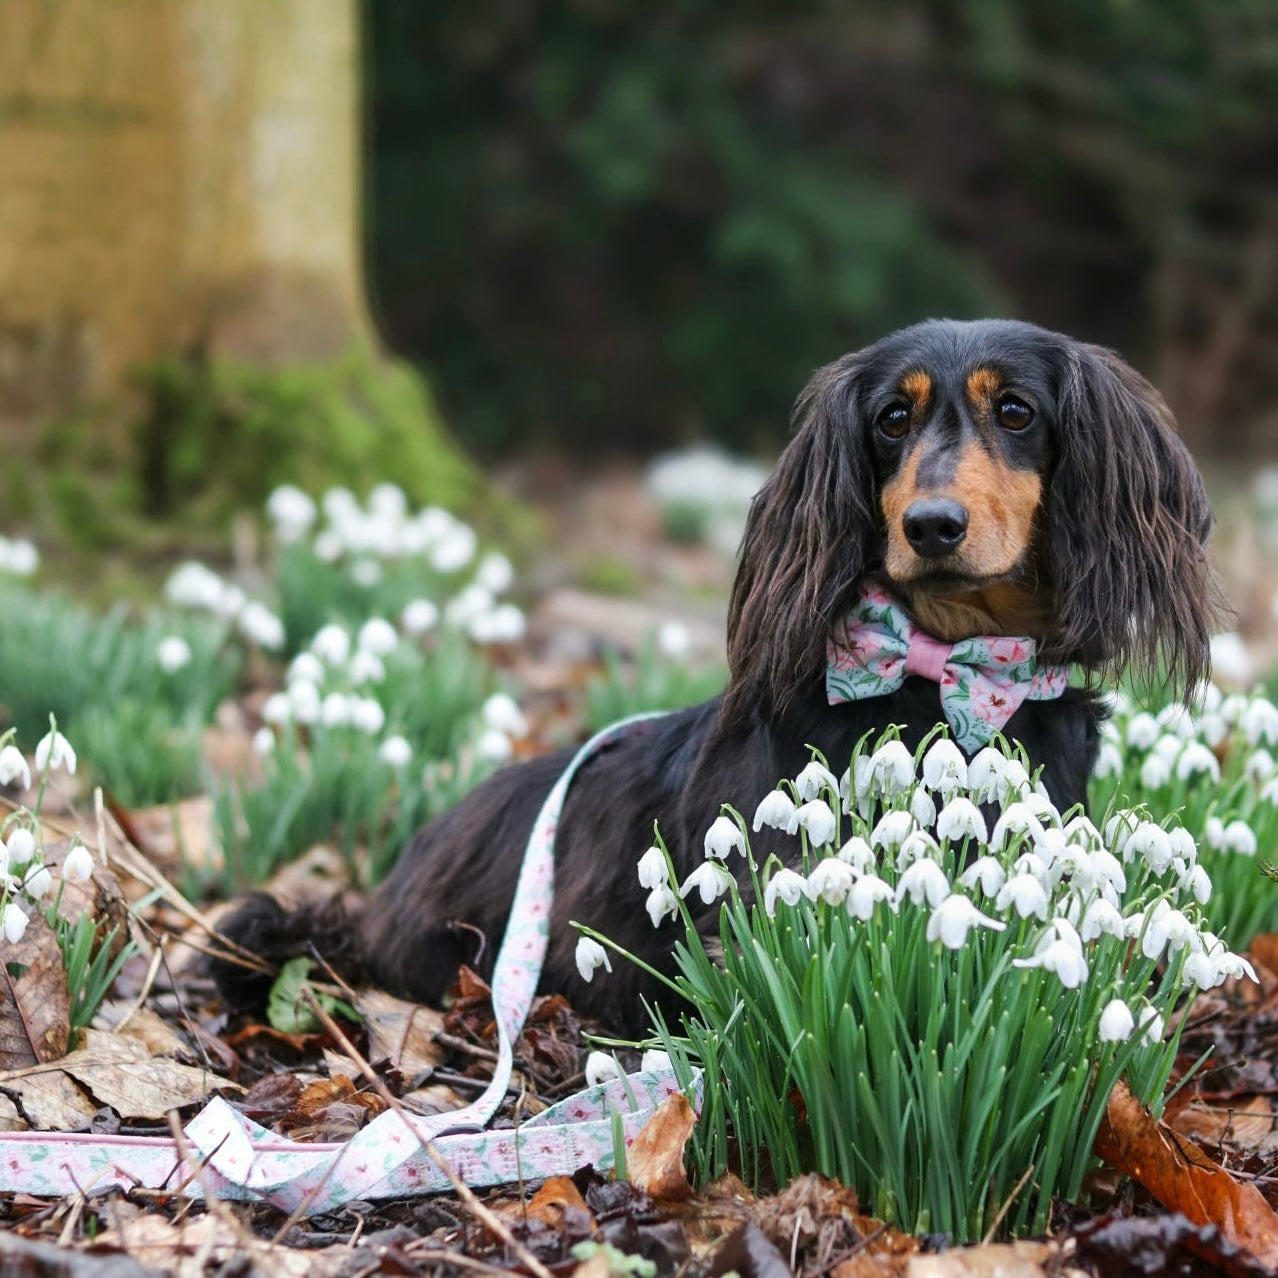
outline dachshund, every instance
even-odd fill
[[[725,801],[748,814],[781,777],[794,777],[817,748],[838,768],[861,739],[896,723],[911,750],[942,720],[937,683],[911,672],[887,695],[832,704],[826,688],[827,644],[867,582],[890,593],[925,635],[950,644],[975,635],[1032,637],[1042,661],[1080,668],[1086,678],[1052,699],[1023,701],[1002,730],[1026,752],[1060,810],[1084,801],[1104,715],[1095,677],[1124,668],[1160,678],[1185,698],[1209,669],[1208,642],[1219,598],[1205,548],[1213,518],[1200,477],[1160,395],[1112,351],[1017,321],[932,321],[904,329],[817,371],[796,402],[793,437],[750,508],[727,621],[728,685],[718,698],[641,724],[582,766],[570,788],[555,839],[556,889],[541,990],[563,992],[578,1010],[631,1033],[647,1024],[641,999],[664,1003],[663,987],[633,964],[619,963],[607,979],[586,983],[575,969],[576,919],[661,969],[671,969],[675,924],[652,928],[635,869],[657,823],[682,878],[703,860],[703,837]],[[343,968],[411,999],[438,1004],[463,962],[487,971],[505,929],[523,849],[540,806],[571,756],[568,750],[502,769],[414,836],[388,877],[361,906],[339,917],[332,907],[290,914],[264,894],[250,898],[222,928],[231,939],[275,962],[316,945]],[[264,1002],[266,979],[223,963],[217,977],[232,1004]],[[753,844],[756,856],[794,856],[795,841],[764,828]],[[718,906],[700,907],[692,894],[693,916],[706,934],[717,931]]]

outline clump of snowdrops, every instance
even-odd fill
[[[819,756],[765,798],[749,819],[726,806],[705,837],[705,859],[681,884],[660,837],[637,867],[654,926],[673,916],[684,923],[671,988],[687,1002],[678,1027],[656,1014],[653,1046],[668,1053],[682,1084],[703,1070],[704,1108],[694,1141],[697,1172],[705,1179],[733,1164],[752,1185],[818,1170],[851,1185],[872,1212],[911,1231],[941,1231],[959,1240],[1045,1229],[1053,1196],[1078,1197],[1109,1091],[1123,1077],[1140,1099],[1158,1109],[1174,1062],[1179,1029],[1166,1029],[1178,1000],[1251,969],[1205,928],[1202,909],[1212,890],[1189,832],[1134,811],[1116,811],[1099,829],[1081,812],[1058,813],[1019,758],[988,747],[968,762],[947,737],[935,736],[912,755],[892,731],[836,778]],[[750,841],[766,825],[793,837],[792,855],[757,863]],[[692,894],[721,905],[714,944],[699,935],[687,903]],[[606,937],[589,932],[579,941],[578,964],[587,976],[604,961]],[[747,867],[744,891],[726,866],[740,857]]]
[[[1102,745],[1091,788],[1093,809],[1102,810],[1111,803],[1142,804],[1160,819],[1175,812],[1200,845],[1200,860],[1216,889],[1205,908],[1208,925],[1236,948],[1246,947],[1257,933],[1278,930],[1278,885],[1273,876],[1273,862],[1278,853],[1278,706],[1261,694],[1225,693],[1206,683],[1190,707],[1176,702],[1150,713],[1122,694],[1111,694],[1112,717],[1102,730]]]

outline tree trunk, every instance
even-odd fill
[[[360,264],[359,201],[358,14],[353,0],[6,0],[0,7],[0,418],[32,422],[80,401],[117,392],[131,366],[169,353],[227,355],[264,363],[328,357],[369,334]]]

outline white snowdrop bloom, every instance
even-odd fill
[[[386,669],[380,657],[368,650],[360,649],[353,654],[347,668],[347,673],[352,683],[357,686],[384,682],[386,678]]]
[[[305,679],[317,685],[321,684],[325,677],[325,669],[323,664],[317,656],[310,652],[304,651],[295,656],[288,666],[285,678],[287,684],[299,679]]]
[[[985,855],[970,864],[959,877],[958,884],[972,892],[979,884],[982,894],[987,898],[996,896],[1006,882],[1006,873],[1001,863],[993,856]]]
[[[896,868],[900,870],[920,859],[926,858],[940,862],[940,846],[928,832],[921,830],[914,830],[902,842],[895,861]]]
[[[1213,959],[1204,952],[1192,952],[1186,957],[1181,973],[1182,983],[1186,986],[1192,985],[1204,990],[1212,989],[1221,983],[1222,975]]]
[[[1078,814],[1062,827],[1067,840],[1071,843],[1091,851],[1103,849],[1104,841],[1100,831],[1086,815]]]
[[[1207,905],[1212,893],[1212,883],[1206,870],[1200,865],[1194,864],[1181,878],[1179,884],[1182,890],[1188,890],[1200,905]]]
[[[189,645],[181,636],[171,635],[162,639],[156,648],[156,661],[164,673],[173,673],[190,664],[193,656]]]
[[[1237,724],[1250,703],[1250,697],[1238,692],[1231,692],[1224,697],[1219,707],[1219,713],[1231,727]]]
[[[477,582],[495,595],[503,594],[512,585],[514,578],[513,566],[507,557],[499,552],[490,552],[483,557],[477,567],[475,577]]]
[[[577,969],[583,981],[590,983],[596,971],[602,966],[608,972],[612,971],[610,959],[607,951],[598,941],[586,936],[580,936],[575,947],[575,960]]]
[[[15,902],[10,902],[4,906],[0,921],[0,925],[7,940],[12,944],[17,944],[23,937],[29,920],[25,912]]]
[[[78,843],[70,849],[63,860],[62,873],[65,878],[86,882],[92,877],[94,868],[93,859],[87,848]]]
[[[1049,911],[1048,895],[1043,884],[1036,876],[1026,873],[1018,873],[1006,881],[995,898],[995,908],[1001,910],[1013,908],[1022,919],[1034,915],[1045,920]]]
[[[1103,780],[1120,775],[1123,768],[1123,758],[1121,750],[1112,741],[1106,740],[1101,743],[1093,770],[1093,776]]]
[[[806,833],[810,844],[815,847],[821,847],[828,844],[834,839],[837,829],[837,818],[828,804],[820,799],[814,799],[798,807],[794,816],[799,828]]]
[[[894,739],[881,744],[870,757],[869,778],[877,793],[889,798],[908,789],[915,777],[913,757],[901,741]]]
[[[1193,836],[1188,829],[1182,826],[1175,826],[1167,831],[1174,858],[1179,858],[1189,864],[1195,863],[1197,857],[1197,846]]]
[[[999,793],[1004,803],[1027,799],[1032,795],[1034,789],[1024,765],[1017,759],[1005,759],[999,786]]]
[[[851,867],[858,875],[867,872],[876,862],[875,853],[865,838],[854,835],[845,842],[836,854],[837,858]]]
[[[1239,729],[1249,744],[1253,746],[1261,745],[1272,746],[1278,745],[1278,707],[1264,697],[1255,697],[1250,700],[1240,716],[1238,722]]]
[[[1126,733],[1126,742],[1129,747],[1138,750],[1149,750],[1161,735],[1160,727],[1154,716],[1145,711],[1133,716],[1128,723]]]
[[[1004,768],[1007,760],[998,750],[987,746],[980,750],[967,765],[968,786],[972,798],[978,803],[994,801],[1000,792]]]
[[[1080,949],[1059,937],[1049,941],[1030,958],[1014,960],[1013,966],[1023,968],[1040,967],[1055,974],[1066,989],[1074,989],[1087,979],[1089,972],[1087,961]]]
[[[647,911],[654,928],[658,927],[666,915],[677,918],[678,912],[678,899],[668,884],[663,883],[650,891],[646,904]]]
[[[659,654],[668,661],[681,661],[690,654],[692,646],[692,637],[691,632],[686,624],[676,619],[669,619],[661,624],[656,631],[655,638],[656,647]]]
[[[383,576],[382,566],[376,559],[368,557],[359,557],[352,562],[349,569],[350,575],[355,584],[365,589],[369,589],[378,584]]]
[[[310,646],[313,653],[328,665],[335,667],[344,666],[349,659],[351,648],[350,634],[341,626],[335,623],[330,623],[323,626],[312,639]]]
[[[252,749],[260,756],[264,756],[273,752],[276,746],[276,739],[273,730],[269,727],[263,726],[256,731],[252,739]]]
[[[673,1070],[673,1062],[668,1053],[659,1049],[648,1049],[642,1053],[640,1068],[642,1072],[669,1072]]]
[[[765,910],[769,917],[775,917],[778,900],[789,906],[795,906],[806,894],[806,882],[803,876],[787,868],[779,868],[771,875],[766,885],[764,898]]]
[[[39,556],[36,546],[29,539],[21,538],[10,540],[0,537],[0,572],[5,572],[16,576],[27,577],[33,575],[39,565]]]
[[[1274,806],[1278,806],[1278,776],[1274,776],[1261,787],[1258,797],[1261,801]]]
[[[895,909],[895,893],[893,887],[880,877],[871,873],[867,873],[858,878],[850,891],[847,902],[847,909],[850,914],[862,921],[867,921],[873,913],[875,906],[882,902],[889,902]]]
[[[710,904],[731,888],[734,882],[733,877],[718,860],[708,859],[695,868],[680,887],[679,896],[686,898],[692,890],[697,889],[703,904]]]
[[[814,759],[806,765],[796,778],[794,783],[797,796],[800,802],[805,802],[822,797],[824,790],[828,789],[833,792],[838,792],[838,781],[826,766]]]
[[[1185,745],[1185,739],[1171,733],[1164,733],[1154,744],[1152,752],[1171,764],[1175,763]]]
[[[41,900],[48,893],[52,886],[52,876],[46,866],[39,864],[29,869],[22,882],[22,888],[32,900]]]
[[[276,535],[283,542],[296,541],[306,534],[317,517],[317,505],[310,496],[294,485],[285,484],[277,487],[268,496],[265,507],[267,515],[275,526]]]
[[[1160,709],[1155,717],[1158,724],[1165,732],[1172,734],[1185,741],[1193,739],[1196,735],[1196,727],[1192,713],[1183,703],[1173,702]]]
[[[321,703],[319,721],[324,727],[333,728],[347,726],[351,723],[353,698],[344,693],[333,692],[324,696]]]
[[[434,602],[425,598],[420,598],[410,601],[401,612],[401,623],[407,633],[418,636],[429,632],[437,625],[439,618],[439,610]]]
[[[277,692],[270,695],[262,705],[261,714],[264,723],[282,725],[290,722],[292,718],[292,705],[289,695],[284,692]],[[310,680],[300,680],[299,682],[310,683],[311,687],[316,687]]]
[[[0,785],[8,786],[21,779],[23,789],[29,789],[31,785],[31,776],[30,769],[22,752],[15,745],[9,744],[0,749]]]
[[[1191,708],[1199,715],[1219,713],[1224,700],[1224,692],[1208,678],[1199,682],[1192,691],[1190,697]]]
[[[217,598],[212,605],[211,611],[223,619],[232,620],[239,616],[247,602],[247,596],[241,588],[233,584],[223,583]]]
[[[1146,1042],[1150,1044],[1158,1044],[1162,1039],[1165,1027],[1164,1019],[1153,1006],[1146,1005],[1136,1017],[1136,1028],[1142,1032]]]
[[[446,531],[432,547],[429,554],[430,563],[437,571],[447,574],[455,573],[466,566],[473,559],[477,549],[477,537],[470,527],[455,520],[453,526]]]
[[[45,734],[37,744],[33,758],[38,772],[63,768],[70,774],[74,774],[77,766],[76,753],[61,732],[55,730]]]
[[[1078,928],[1080,939],[1085,942],[1093,941],[1102,935],[1109,935],[1119,939],[1126,938],[1126,923],[1116,906],[1103,898],[1097,897],[1089,903],[1083,915]]]
[[[953,950],[962,949],[971,928],[979,926],[998,931],[1005,930],[1006,924],[980,912],[967,897],[960,894],[950,894],[935,908],[929,918],[926,930],[926,937],[929,942],[940,941],[944,947]]]
[[[1245,958],[1226,949],[1212,956],[1215,961],[1217,970],[1222,979],[1228,977],[1235,979],[1241,979],[1244,975],[1253,982],[1258,983],[1257,976],[1252,964]]]
[[[373,654],[378,657],[384,657],[396,650],[400,639],[394,627],[385,618],[375,617],[365,621],[359,630],[356,642],[357,649]]]
[[[943,737],[937,739],[928,749],[922,759],[922,780],[927,788],[941,793],[946,802],[960,789],[967,787],[969,783],[968,765],[962,753],[953,741]]]
[[[1046,887],[1054,882],[1052,866],[1036,852],[1031,851],[1023,853],[1014,860],[1011,867],[1013,875],[1029,875],[1033,877]]]
[[[937,810],[935,802],[924,787],[918,786],[910,797],[909,810],[919,826],[927,829],[932,827],[937,819]]]
[[[504,732],[513,737],[525,737],[528,732],[528,724],[516,700],[506,692],[498,692],[489,696],[482,705],[481,714],[485,726]]]
[[[600,1086],[610,1081],[624,1077],[624,1072],[611,1054],[599,1051],[593,1051],[588,1054],[585,1070],[585,1080],[588,1087]]]
[[[1109,715],[1126,715],[1132,710],[1132,704],[1130,698],[1120,689],[1108,689],[1100,695],[1100,701]]]
[[[833,856],[819,862],[808,876],[805,891],[811,901],[822,900],[832,906],[843,904],[856,882],[857,874],[852,866]]]
[[[221,599],[223,584],[220,577],[204,565],[195,561],[187,561],[177,567],[168,577],[165,587],[165,595],[171,602],[180,606],[213,611]]]
[[[937,817],[936,831],[939,839],[955,842],[968,838],[984,843],[988,837],[986,823],[978,807],[969,798],[957,797],[948,801]]]
[[[899,878],[894,897],[894,901],[897,906],[907,897],[917,906],[926,901],[929,906],[937,906],[951,893],[951,885],[942,867],[932,860],[925,858],[916,861],[905,869]]]
[[[707,831],[704,840],[704,856],[724,860],[735,850],[744,856],[746,853],[745,836],[736,822],[726,815],[720,815]]]
[[[351,725],[370,736],[376,736],[381,732],[385,724],[385,712],[379,701],[373,698],[354,696],[351,700]]]
[[[475,744],[476,755],[481,759],[489,762],[500,763],[510,759],[513,753],[513,745],[509,736],[504,732],[490,728],[481,733]]]
[[[1200,722],[1200,736],[1210,748],[1214,750],[1219,748],[1229,735],[1230,727],[1219,713],[1210,713],[1203,716]]]
[[[402,487],[392,482],[386,481],[378,484],[368,493],[368,506],[371,511],[382,519],[391,522],[398,522],[404,519],[407,512],[407,497]]]
[[[403,735],[395,734],[384,739],[378,749],[378,758],[390,767],[396,769],[404,767],[411,761],[413,754],[412,744]]]
[[[1128,839],[1124,852],[1124,859],[1129,860],[1138,855],[1142,857],[1149,868],[1156,875],[1163,875],[1170,865],[1173,857],[1172,843],[1167,832],[1151,821],[1142,821]]]
[[[1164,952],[1173,953],[1183,948],[1201,945],[1196,927],[1180,910],[1169,907],[1152,915],[1147,921],[1141,940],[1142,953],[1149,959],[1158,959]]]
[[[1100,848],[1088,854],[1090,875],[1097,881],[1107,883],[1119,893],[1125,892],[1127,887],[1127,878],[1121,862],[1114,855],[1104,848]]]
[[[1257,849],[1257,838],[1255,832],[1247,822],[1237,817],[1226,824],[1212,816],[1206,823],[1206,833],[1208,841],[1211,845],[1222,851],[1231,851],[1244,856],[1255,856]]]
[[[1043,827],[1039,819],[1025,802],[1014,802],[1004,809],[997,820],[988,840],[990,849],[995,852],[1006,850],[1028,837],[1035,838],[1042,835]]]
[[[1244,764],[1244,774],[1252,781],[1257,784],[1261,784],[1277,773],[1278,769],[1273,756],[1269,751],[1262,748],[1253,751],[1249,754]]]
[[[1237,687],[1244,687],[1250,684],[1254,677],[1254,664],[1246,644],[1236,632],[1226,632],[1212,637],[1210,641],[1210,656],[1212,675],[1227,684]]]
[[[337,523],[348,517],[359,514],[359,502],[348,488],[341,486],[332,486],[320,497],[320,505],[326,517],[332,522]]]
[[[887,851],[896,851],[908,836],[918,828],[912,813],[902,810],[894,810],[884,814],[873,828],[869,841],[874,848]]]
[[[319,689],[310,681],[298,679],[289,686],[287,693],[291,718],[304,725],[311,725],[319,720],[321,712],[321,700]]]
[[[665,856],[660,847],[652,846],[647,849],[637,864],[638,878],[641,886],[651,890],[668,884],[668,867]]]
[[[344,542],[340,535],[333,529],[325,529],[316,535],[311,548],[313,553],[318,560],[325,563],[334,563],[339,560],[344,552]]]
[[[1129,1040],[1135,1028],[1135,1019],[1129,1007],[1118,997],[1109,1001],[1101,1013],[1098,1024],[1098,1034],[1101,1042],[1125,1042]]]
[[[526,633],[526,619],[521,609],[510,603],[503,603],[476,617],[470,622],[467,628],[471,638],[479,644],[518,643]]]
[[[797,830],[796,805],[787,792],[780,789],[774,789],[761,800],[755,811],[752,828],[757,833],[765,825],[771,828],[782,829],[789,833],[793,833]]]
[[[1204,745],[1198,742],[1189,742],[1185,746],[1176,764],[1176,772],[1179,779],[1185,781],[1197,776],[1206,776],[1214,783],[1220,781],[1220,767],[1215,755]]]
[[[444,609],[444,618],[449,625],[458,628],[467,626],[477,618],[490,612],[496,605],[496,600],[490,591],[476,583],[471,583],[460,591],[447,602]]]
[[[1107,820],[1103,833],[1103,838],[1106,845],[1126,860],[1132,859],[1127,850],[1132,836],[1141,824],[1141,818],[1135,811],[1124,809],[1115,813]]]
[[[1152,752],[1143,762],[1139,773],[1142,786],[1148,790],[1160,790],[1169,783],[1172,775],[1172,764],[1165,756]]]

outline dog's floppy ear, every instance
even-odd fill
[[[725,720],[743,717],[760,705],[779,711],[821,667],[831,624],[849,604],[857,582],[873,564],[879,521],[871,462],[857,407],[857,383],[863,356],[852,354],[816,372],[794,407],[795,435],[751,506],[729,609],[727,641],[730,675],[724,706]]]
[[[1156,389],[1111,351],[1072,342],[1066,348],[1061,383],[1058,458],[1048,503],[1047,531],[1056,589],[1056,613],[1062,634],[1061,655],[1091,667],[1130,666],[1147,679],[1163,678],[1183,696],[1209,671],[1209,639],[1223,602],[1204,549],[1213,519],[1199,472],[1177,433],[1172,415]]]

